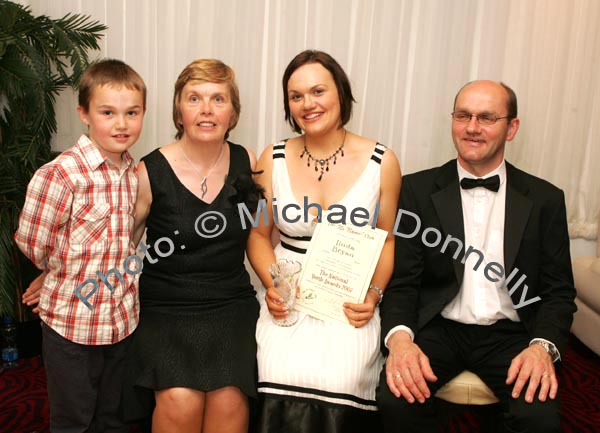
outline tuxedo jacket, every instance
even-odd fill
[[[407,325],[416,334],[457,295],[462,281],[465,267],[461,260],[468,245],[464,246],[457,259],[453,257],[459,247],[457,242],[449,242],[443,253],[441,249],[447,236],[465,241],[461,196],[456,159],[442,166],[403,177],[398,210],[410,211],[419,218],[421,225],[416,235],[409,237],[417,228],[417,219],[407,213],[396,218],[395,231],[395,263],[393,276],[385,292],[380,310],[382,321],[382,341],[393,326]],[[506,162],[506,193],[504,235],[504,275],[508,276],[517,268],[518,272],[503,290],[511,290],[523,275],[527,276],[510,296],[514,305],[522,303],[523,290],[527,290],[525,301],[539,296],[540,300],[517,309],[518,315],[531,338],[544,338],[554,343],[560,352],[564,353],[575,307],[574,300],[575,295],[570,256],[565,204],[563,192],[551,184],[524,172]],[[422,232],[429,228],[440,230],[443,240],[434,248],[423,243]],[[424,238],[430,246],[436,239],[433,230]],[[476,272],[484,272],[484,262]]]

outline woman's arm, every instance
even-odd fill
[[[244,147],[248,155],[250,163],[250,167],[253,172],[256,171],[257,161],[256,155],[255,155],[253,151],[245,147]]]
[[[138,192],[135,207],[134,226],[132,236],[132,242],[136,247],[143,236],[145,230],[146,222],[150,209],[152,201],[152,194],[147,170],[143,161],[138,164]]]
[[[378,263],[371,281],[372,284],[384,291],[392,275],[394,264],[394,236],[392,232],[395,219],[401,184],[401,173],[398,161],[393,151],[387,149],[384,154],[381,165],[380,180],[379,214],[376,226],[388,232]],[[352,325],[356,327],[363,327],[373,317],[375,309],[379,301],[379,294],[374,290],[368,290],[363,304],[345,303],[345,313]]]
[[[267,288],[266,300],[269,310],[274,317],[279,318],[285,317],[287,313],[282,303],[283,301],[274,289],[272,279],[269,270],[269,266],[276,261],[275,255],[271,241],[271,237],[273,226],[272,198],[272,184],[273,146],[271,145],[263,151],[255,169],[258,173],[255,178],[256,182],[264,189],[264,195],[266,202],[265,208],[258,207],[256,216],[258,221],[258,225],[252,228],[249,237],[247,245],[247,256],[252,266],[265,288]],[[266,214],[266,224],[264,219]]]
[[[383,249],[371,282],[374,285],[384,290],[388,283],[393,272],[394,262],[394,247],[395,245],[393,231],[395,220],[401,185],[401,173],[398,161],[392,150],[387,149],[382,160],[380,188],[380,211],[377,223],[377,227],[388,232]]]

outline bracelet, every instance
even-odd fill
[[[379,295],[379,299],[376,305],[377,308],[381,303],[383,298],[383,290],[377,286],[373,284],[369,284],[369,289],[375,290],[378,295]]]

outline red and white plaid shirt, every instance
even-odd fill
[[[46,165],[37,170],[29,184],[15,239],[21,250],[39,268],[47,272],[41,293],[39,306],[41,319],[54,330],[67,339],[76,343],[90,345],[112,344],[120,341],[132,333],[137,326],[139,314],[139,302],[137,284],[141,261],[134,259],[135,249],[131,242],[135,202],[138,184],[136,167],[129,153],[125,151],[120,169],[105,157],[86,135],[81,135],[77,144]]]

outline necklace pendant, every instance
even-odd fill
[[[201,199],[202,197],[203,199],[207,192],[207,187],[206,183],[207,181],[207,177],[205,176],[201,181],[201,185],[200,183],[201,189]]]
[[[318,159],[314,158],[306,146],[306,136],[304,136],[304,140],[303,149],[300,155],[301,160],[307,154],[307,167],[309,167],[314,160],[314,168],[315,172],[318,172],[320,168],[320,173],[318,179],[319,183],[321,181],[323,176],[326,171],[329,172],[329,163],[332,159],[334,166],[337,162],[337,157],[339,153],[341,157],[344,157],[344,152],[343,150],[345,142],[346,136],[346,132],[344,129],[344,135],[343,140],[341,144],[336,151],[332,154],[325,158]]]
[[[203,199],[206,194],[208,189],[207,184],[207,179],[218,165],[222,157],[224,152],[225,142],[222,143],[219,155],[216,161],[212,165],[209,169],[206,175],[202,177],[200,184],[201,192],[201,199]],[[187,161],[193,170],[200,176],[202,176],[201,172],[193,163],[187,155],[184,150],[181,141],[178,142],[181,151],[184,157]]]

